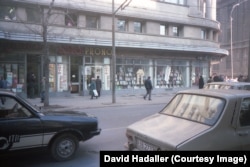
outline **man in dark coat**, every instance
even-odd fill
[[[101,87],[102,89],[102,83],[99,77],[100,76],[97,76],[96,83],[96,89],[98,93],[98,97],[100,97]]]
[[[199,89],[202,89],[204,86],[204,80],[202,76],[200,76],[199,81]]]
[[[147,100],[151,100],[151,92],[153,88],[152,83],[150,79],[150,77],[148,77],[147,81],[146,79],[144,84],[146,91],[146,95],[144,97],[145,100],[147,97],[147,95],[149,95],[149,99]]]

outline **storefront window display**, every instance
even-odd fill
[[[156,87],[159,88],[165,87],[167,88],[182,87],[188,85],[189,67],[189,62],[187,61],[166,60],[157,60],[156,63]]]
[[[137,89],[140,88],[144,88],[144,81],[147,77],[148,76],[152,76],[153,66],[150,66],[149,60],[131,59],[119,59],[117,60],[116,73],[116,85],[118,89],[124,89],[133,88]]]
[[[202,75],[204,79],[205,83],[208,79],[209,70],[208,63],[206,62],[200,61],[196,61],[192,63],[192,84],[194,85],[198,85],[198,83],[200,75]]]
[[[16,92],[23,92],[25,87],[24,88],[25,80],[25,74],[24,61],[24,57],[20,55],[3,55],[0,59],[0,77],[3,77],[7,82],[7,89],[11,89]]]
[[[49,66],[49,78],[50,88],[50,92],[55,92],[55,91],[59,92],[68,91],[68,57],[66,56],[51,56],[50,59],[51,63]]]

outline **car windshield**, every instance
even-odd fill
[[[215,124],[223,110],[225,104],[225,100],[218,98],[208,96],[189,94],[177,94],[170,102],[161,112],[162,114],[166,114],[189,120],[194,121],[208,125],[212,125]]]

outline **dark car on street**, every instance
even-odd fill
[[[42,112],[37,108],[24,99],[12,92],[0,90],[0,154],[5,155],[11,152],[20,152],[28,150],[26,149],[39,148],[44,148],[49,150],[53,158],[58,161],[63,161],[72,159],[76,152],[80,141],[85,141],[95,136],[100,134],[101,130],[98,126],[98,119],[95,117],[86,113],[77,114],[59,114],[55,112]],[[66,113],[71,113],[72,111]]]

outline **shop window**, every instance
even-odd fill
[[[118,31],[127,31],[127,22],[128,21],[119,19],[117,22],[117,27]]]
[[[16,9],[15,7],[7,6],[0,6],[0,19],[3,20],[16,20]]]
[[[98,29],[99,27],[99,17],[97,16],[86,16],[86,28]]]
[[[78,17],[76,13],[72,13],[66,12],[65,17],[65,25],[70,27],[74,26],[73,27],[77,26],[77,19]]]
[[[92,62],[92,57],[88,56],[85,56],[85,63],[87,64],[91,64]]]
[[[42,13],[39,8],[26,8],[27,21],[29,22],[36,23],[41,23],[41,17],[42,17],[41,13]]]

